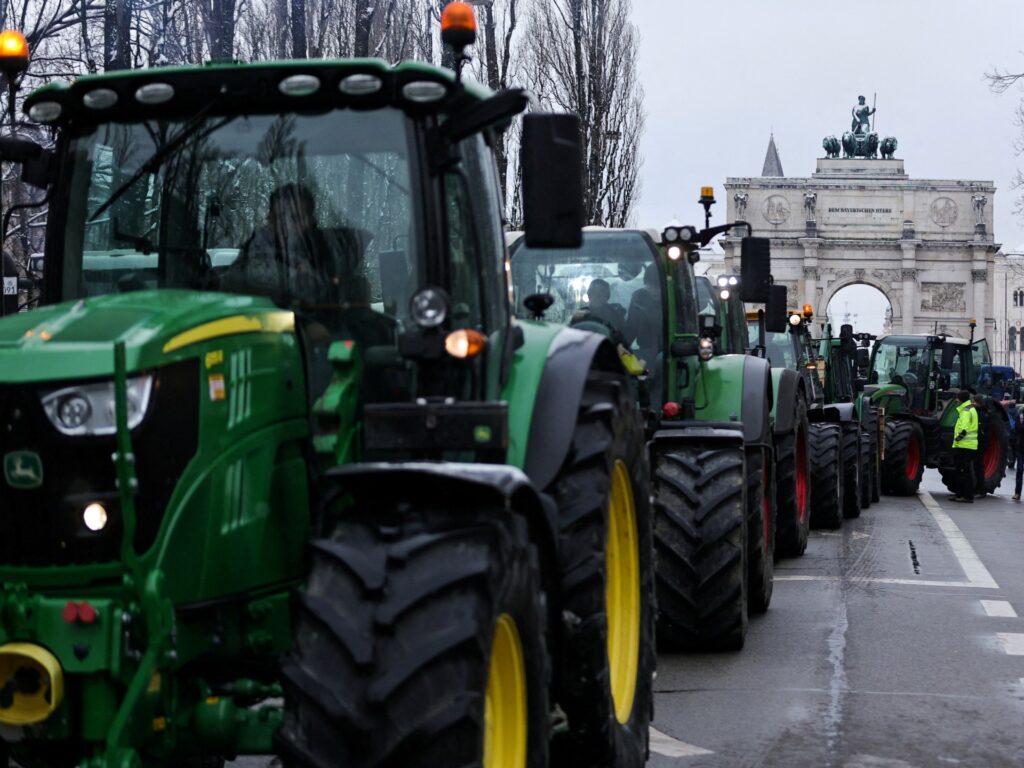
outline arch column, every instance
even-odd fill
[[[917,277],[916,256],[917,242],[909,242],[903,241],[901,245],[902,255],[901,269],[902,291],[902,311],[901,332],[905,334],[910,334],[914,332],[914,322],[916,314],[917,301],[916,297]]]
[[[977,324],[976,336],[983,337],[987,335],[987,326],[986,315],[989,314],[986,299],[986,292],[988,285],[987,249],[974,247],[972,255],[972,267],[971,271],[973,291],[973,297],[972,316]]]
[[[803,278],[804,294],[798,306],[807,303],[813,304],[815,312],[819,311],[817,299],[817,283],[819,278],[818,261],[818,246],[821,240],[816,239],[806,239],[802,241],[804,253],[802,274]]]

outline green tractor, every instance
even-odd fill
[[[977,391],[983,367],[991,363],[987,341],[973,339],[973,320],[970,339],[939,335],[891,335],[879,338],[875,343],[871,355],[868,382],[865,392],[883,413],[885,422],[885,447],[881,478],[882,492],[894,495],[913,495],[917,493],[925,467],[938,467],[944,483],[951,491],[956,485],[952,448],[958,390]],[[1005,475],[1008,453],[1008,415],[1000,400],[985,395],[983,408],[979,413],[980,434],[975,471],[977,494],[993,493]]]
[[[512,245],[512,276],[516,301],[541,292],[553,297],[544,317],[563,324],[605,334],[615,345],[634,377],[647,425],[655,515],[659,647],[676,650],[739,649],[744,642],[749,614],[766,611],[772,596],[774,548],[774,453],[770,423],[771,381],[767,364],[750,356],[717,354],[717,340],[723,331],[713,317],[700,316],[693,267],[699,258],[697,247],[726,228],[698,231],[691,227],[671,226],[663,232],[587,228],[578,250],[537,249],[521,238]],[[745,255],[754,242],[744,241]]]
[[[237,755],[279,753],[286,766],[541,766],[575,760],[590,766],[640,766],[646,759],[654,667],[655,603],[649,481],[642,423],[614,345],[604,336],[512,316],[492,132],[528,107],[523,91],[490,94],[428,65],[342,60],[219,65],[111,73],[43,87],[26,98],[27,114],[55,129],[55,150],[8,138],[0,141],[3,159],[22,163],[25,178],[47,187],[50,209],[40,307],[0,319],[0,413],[4,475],[0,494],[0,766],[116,768],[212,766]],[[578,121],[565,115],[524,117],[522,159],[528,242],[544,248],[579,245],[581,218]],[[546,297],[525,300],[539,313]]]

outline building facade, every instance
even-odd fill
[[[992,233],[994,186],[991,181],[914,179],[906,173],[903,159],[832,156],[818,159],[815,173],[806,177],[765,176],[728,178],[725,185],[729,220],[749,221],[753,235],[770,238],[774,280],[788,287],[791,307],[810,302],[822,317],[832,297],[845,286],[859,284],[874,286],[888,298],[892,310],[888,326],[895,333],[941,333],[968,336],[970,320],[977,319],[977,336],[995,333],[994,274],[998,247]],[[740,238],[733,235],[723,241],[728,270],[739,271]],[[781,170],[777,155],[770,165]]]

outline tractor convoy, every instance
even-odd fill
[[[32,308],[0,318],[0,417],[4,478],[0,496],[0,768],[215,768],[240,755],[278,755],[287,768],[539,768],[546,765],[641,766],[647,761],[657,652],[742,649],[750,615],[769,610],[776,559],[804,554],[811,526],[835,528],[885,493],[914,494],[925,466],[937,466],[948,483],[954,393],[992,370],[984,342],[935,336],[870,338],[824,324],[815,340],[812,307],[788,312],[785,290],[771,283],[769,244],[741,221],[710,227],[711,188],[702,189],[705,228],[673,224],[659,231],[583,228],[580,125],[574,116],[534,113],[524,90],[488,91],[460,77],[476,29],[471,6],[454,1],[443,11],[442,34],[456,69],[364,59],[209,65],[107,73],[42,87],[23,100],[28,117],[52,130],[53,146],[0,138],[0,157],[49,203],[45,257],[16,282],[33,295]],[[504,233],[504,203],[493,148],[496,135],[521,116],[522,233]],[[1005,472],[1007,413],[990,395],[983,418],[979,492],[992,492]],[[700,250],[719,235],[742,232],[740,275],[697,277]],[[10,80],[29,64],[15,32],[0,62]]]

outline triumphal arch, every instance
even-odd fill
[[[891,136],[880,137],[871,129],[863,100],[853,110],[852,130],[823,139],[825,156],[817,159],[815,173],[806,177],[784,177],[773,139],[770,143],[762,177],[729,177],[726,182],[729,221],[749,221],[754,235],[771,238],[772,269],[776,282],[788,286],[791,306],[810,302],[822,317],[830,299],[839,289],[852,284],[870,284],[884,293],[891,304],[891,329],[896,333],[944,332],[967,336],[971,319],[977,319],[977,337],[993,328],[993,258],[998,249],[992,234],[994,184],[990,181],[917,179],[907,175],[903,159],[896,158],[897,140]],[[728,268],[738,270],[740,240],[735,236],[723,241]]]

